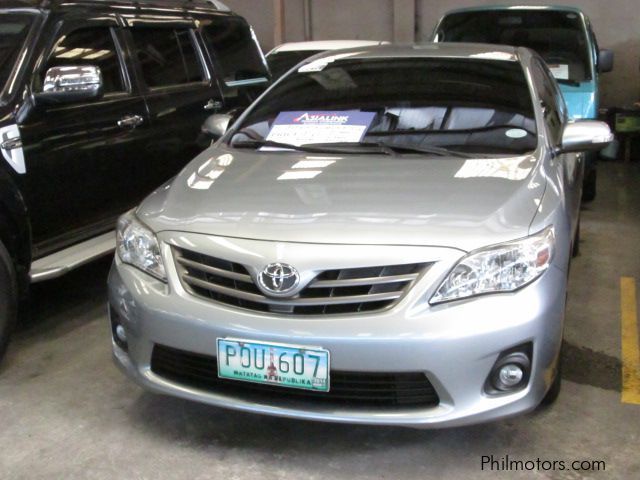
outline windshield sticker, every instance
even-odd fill
[[[360,142],[376,115],[374,112],[364,112],[354,110],[350,111],[304,111],[282,112],[276,118],[266,140],[271,141],[290,144],[298,146],[308,144],[337,143],[343,142],[354,143]]]
[[[505,132],[505,135],[510,138],[514,139],[518,139],[523,138],[527,136],[527,132],[525,130],[517,128],[513,128],[515,129],[510,129]]]
[[[556,79],[565,80],[569,80],[569,65],[565,64],[550,64],[548,66],[552,74]]]

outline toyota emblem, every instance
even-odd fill
[[[276,295],[281,295],[286,294],[295,289],[299,282],[299,274],[295,268],[285,263],[273,263],[266,266],[258,276],[260,286],[268,293]]]

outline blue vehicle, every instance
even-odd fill
[[[561,6],[483,6],[450,11],[445,14],[436,27],[432,40],[436,42],[462,42],[504,44],[531,48],[543,57],[560,86],[567,106],[568,114],[571,119],[596,119],[598,111],[599,89],[599,73],[612,71],[613,65],[613,53],[608,50],[600,50],[588,17],[578,8]],[[586,156],[583,201],[592,201],[596,195],[596,165],[597,153],[590,153]]]

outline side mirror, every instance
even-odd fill
[[[592,120],[580,120],[573,122],[567,123],[564,128],[562,136],[561,145],[559,149],[560,153],[580,152],[589,151],[599,151],[608,145],[614,140],[614,136],[611,131],[608,125],[604,122]]]
[[[84,66],[62,66],[49,68],[46,73],[42,92],[36,93],[34,96],[37,103],[54,104],[68,103],[83,100],[99,98],[103,92],[103,81],[100,67],[86,65]]]
[[[226,132],[232,120],[232,116],[225,114],[215,114],[208,117],[203,124],[201,129],[203,133],[210,137],[214,140],[217,140],[223,136]]]
[[[598,57],[598,72],[603,73],[612,72],[614,65],[614,52],[610,50],[604,49],[600,51]]]

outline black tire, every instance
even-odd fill
[[[0,361],[4,355],[8,346],[10,336],[15,326],[17,319],[17,312],[18,296],[16,276],[15,271],[11,257],[1,241],[0,244]]]
[[[572,252],[572,257],[576,257],[579,255],[580,251],[580,220],[578,220],[578,222],[575,234],[573,241]]]
[[[582,202],[589,202],[593,201],[596,197],[597,171],[595,168],[590,168],[586,173],[583,185]]]

